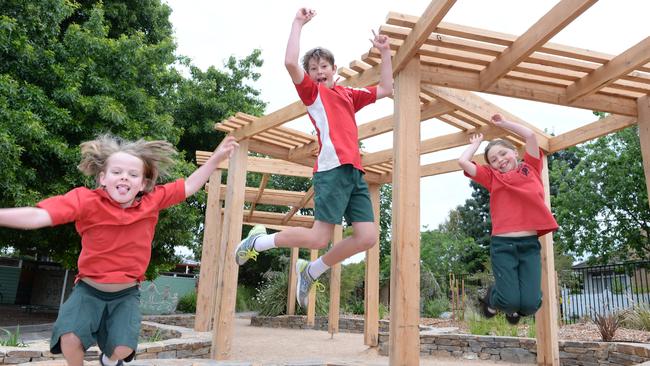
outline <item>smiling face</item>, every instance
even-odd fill
[[[518,160],[517,159],[518,155],[517,151],[505,146],[498,144],[493,145],[495,146],[490,147],[486,154],[488,164],[494,169],[498,170],[499,172],[503,173],[507,172],[516,168],[518,164]]]
[[[130,207],[135,199],[138,193],[143,190],[145,185],[144,170],[144,163],[140,158],[124,152],[118,152],[111,155],[107,160],[105,170],[99,173],[99,181],[111,198],[120,204],[122,208]]]
[[[329,88],[333,87],[334,83],[334,76],[336,73],[336,67],[337,66],[333,65],[324,58],[320,58],[312,57],[309,61],[307,70],[310,77],[313,80],[317,83],[323,83]]]

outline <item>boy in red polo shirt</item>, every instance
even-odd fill
[[[325,255],[310,263],[300,259],[297,264],[298,278],[297,302],[303,307],[307,306],[309,289],[315,280],[333,265],[370,248],[376,244],[378,235],[367,185],[363,176],[358,141],[358,132],[355,117],[357,111],[381,98],[392,95],[393,82],[391,56],[388,37],[376,34],[371,42],[381,52],[380,80],[377,86],[358,89],[340,86],[335,84],[336,67],[332,53],[323,48],[314,48],[304,55],[302,65],[298,61],[301,30],[316,14],[314,10],[301,8],[294,18],[285,54],[285,66],[303,103],[307,106],[307,112],[318,133],[319,153],[314,169],[313,182],[315,193],[315,221],[311,229],[294,227],[272,235],[255,234],[241,242],[236,251],[236,262],[241,265],[261,251],[276,247],[300,247],[314,249],[325,248],[331,240],[334,226],[341,223],[342,216],[346,216],[346,222],[351,223],[354,230],[353,235],[336,244]]]
[[[490,253],[495,284],[489,287],[486,296],[480,299],[483,315],[489,318],[495,315],[497,309],[505,312],[507,320],[512,324],[518,324],[520,317],[534,314],[541,305],[541,264],[539,236],[556,230],[558,226],[545,202],[541,173],[543,165],[542,154],[533,131],[526,127],[516,123],[504,120],[501,115],[495,114],[491,119],[495,125],[513,132],[525,138],[525,152],[523,162],[517,160],[518,152],[510,142],[503,140],[493,140],[486,146],[484,154],[487,165],[478,165],[470,160],[483,140],[483,134],[473,135],[470,139],[470,145],[463,153],[458,161],[467,176],[490,191],[490,210],[492,222],[492,235]]]
[[[76,285],[70,297],[60,309],[53,331],[51,342],[51,353],[63,353],[68,365],[82,366],[85,350],[96,343],[102,351],[99,359],[100,365],[120,365],[133,359],[137,348],[141,320],[138,283],[144,279],[144,274],[150,260],[151,246],[159,211],[181,202],[204,186],[213,170],[238,147],[234,138],[226,137],[205,164],[197,169],[186,179],[180,179],[164,185],[155,185],[159,175],[164,175],[172,164],[176,151],[170,143],[163,141],[125,141],[105,134],[92,141],[82,143],[80,171],[86,175],[95,176],[99,188],[93,190],[83,187],[75,188],[64,195],[52,197],[39,202],[36,207],[0,208],[0,226],[22,229],[33,229],[73,222],[81,237],[82,249],[78,262]]]

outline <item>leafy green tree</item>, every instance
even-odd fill
[[[641,157],[638,128],[632,127],[584,144],[577,148],[575,152],[579,162],[573,169],[567,162],[559,161],[551,172],[551,178],[559,182],[557,194],[552,199],[552,206],[560,226],[558,231],[559,243],[568,250],[578,255],[589,255],[601,262],[624,260],[635,256],[640,259],[650,259],[650,213]]]
[[[202,149],[214,148],[220,138],[205,121],[219,121],[231,110],[222,105],[238,100],[233,106],[253,115],[264,107],[255,90],[246,85],[257,77],[254,68],[262,64],[258,52],[240,61],[229,59],[226,72],[220,74],[213,68],[202,74],[195,68],[191,78],[185,79],[174,65],[192,66],[186,58],[177,56],[169,20],[170,8],[157,0],[133,1],[85,1],[47,0],[36,2],[9,0],[0,3],[0,129],[1,207],[29,206],[46,197],[63,193],[78,185],[94,186],[93,178],[83,178],[76,168],[79,158],[78,144],[103,132],[110,132],[128,139],[164,139],[176,144],[181,152],[180,158],[192,160],[196,146],[189,143],[210,141]],[[153,276],[174,260],[174,246],[197,246],[203,218],[204,196],[200,194],[186,203],[162,212],[154,239],[152,260],[147,276]],[[2,248],[12,247],[23,255],[45,256],[61,261],[68,267],[74,267],[80,249],[79,238],[71,224],[33,231],[0,230]],[[188,175],[193,169],[189,162],[180,161],[171,178]],[[212,133],[204,140],[197,139],[204,134]],[[234,90],[242,90],[238,97]]]

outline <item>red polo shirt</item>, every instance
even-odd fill
[[[363,171],[359,149],[358,136],[358,130],[355,117],[355,113],[363,107],[376,101],[377,87],[359,88],[353,88],[336,85],[332,88],[328,88],[324,83],[317,84],[306,73],[301,83],[295,85],[301,100],[307,107],[307,111],[311,120],[317,131],[320,149],[316,163],[314,167],[314,172],[330,170],[344,164],[351,164],[356,168]]]
[[[39,202],[37,206],[47,211],[51,217],[53,226],[74,221],[76,229],[81,237],[82,248],[78,263],[79,272],[76,280],[87,277],[99,283],[127,283],[144,280],[144,275],[150,260],[152,242],[160,210],[185,201],[185,183],[183,178],[167,184],[156,186],[152,192],[146,193],[129,207],[123,208],[102,189],[90,189],[83,187],[76,188],[63,195],[51,197]]]
[[[523,160],[517,168],[505,173],[500,172],[487,165],[476,165],[477,170],[475,176],[471,177],[465,172],[467,176],[486,188],[490,193],[490,209],[492,221],[492,236],[510,232],[536,230],[538,237],[555,230],[559,227],[550,210],[545,204],[544,195],[544,190],[541,178],[542,164],[542,153],[540,149],[540,159],[535,158],[526,153]]]

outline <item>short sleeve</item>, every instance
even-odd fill
[[[181,178],[175,181],[162,185],[156,186],[152,192],[147,195],[147,199],[153,200],[158,206],[160,210],[164,209],[184,201],[186,197],[185,192],[185,180]]]
[[[294,84],[295,87],[298,93],[299,97],[305,106],[309,106],[314,103],[318,95],[318,85],[311,79],[307,73],[304,73],[303,80],[298,84]]]
[[[543,162],[543,157],[544,155],[542,150],[540,148],[539,153],[539,158],[536,158],[530,155],[526,152],[525,152],[523,161],[530,166],[538,172],[542,172]]]
[[[493,175],[491,170],[488,166],[484,165],[479,165],[472,161],[472,162],[476,167],[476,172],[475,176],[470,176],[467,172],[463,171],[464,175],[469,178],[473,180],[487,189],[491,191]]]
[[[54,196],[40,201],[36,206],[47,211],[51,218],[53,226],[59,225],[75,221],[81,216],[83,196],[88,194],[91,191],[86,188],[80,187],[74,189],[63,195]]]
[[[371,87],[363,88],[347,88],[350,90],[353,102],[355,112],[370,104],[375,103],[377,98],[377,89],[376,85]]]

